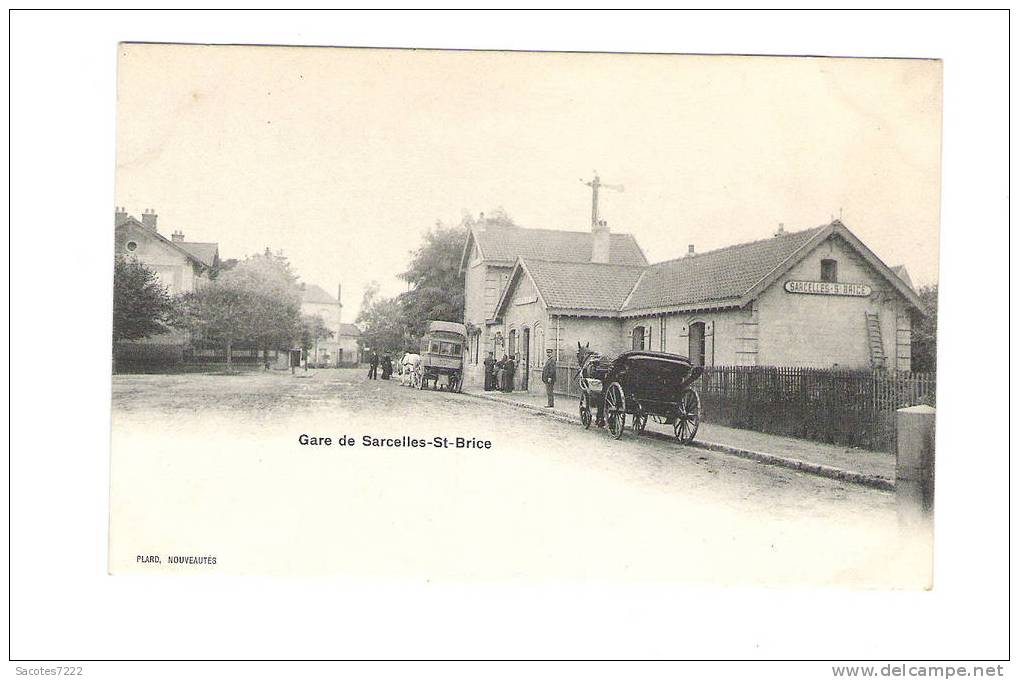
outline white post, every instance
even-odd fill
[[[915,565],[915,574],[919,577],[921,586],[929,588],[932,582],[933,536],[935,424],[935,408],[922,405],[899,409],[896,413],[896,475],[895,484],[896,506],[901,549],[906,552],[908,561]]]

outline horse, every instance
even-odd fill
[[[578,367],[577,378],[578,382],[586,378],[592,378],[603,382],[614,361],[614,357],[609,357],[589,348],[589,342],[582,346],[579,341],[576,356]],[[603,408],[604,404],[601,394],[592,394],[592,403],[597,406],[596,424],[599,428],[604,426]]]
[[[407,386],[408,382],[412,388],[416,386],[422,360],[421,354],[409,353],[404,354],[400,362],[401,369],[401,385]]]

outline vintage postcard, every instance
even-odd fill
[[[109,571],[113,574],[323,574],[372,579],[668,581],[890,589],[934,587],[932,560],[942,69],[937,60],[124,44],[118,56]]]

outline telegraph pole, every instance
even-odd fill
[[[592,188],[592,228],[598,227],[600,223],[598,208],[598,203],[599,189],[602,188],[623,192],[625,187],[621,185],[606,184],[601,181],[597,171],[594,171],[594,177],[592,181],[579,180],[584,184]]]

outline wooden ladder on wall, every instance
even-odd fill
[[[882,369],[886,368],[887,358],[884,350],[879,315],[876,313],[865,312],[867,333],[870,352],[870,360],[872,369]]]

